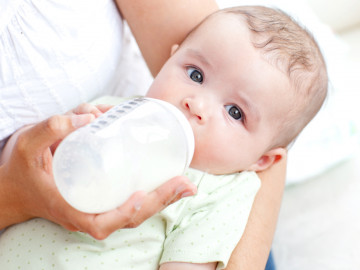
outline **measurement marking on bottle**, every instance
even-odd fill
[[[89,126],[89,128],[91,133],[95,133],[102,129],[103,128],[111,124],[115,121],[127,114],[128,112],[133,110],[139,106],[143,103],[149,101],[143,98],[135,98],[135,99],[127,101],[124,102],[115,106],[107,112],[102,115],[98,118],[93,121]]]

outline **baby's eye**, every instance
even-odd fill
[[[236,120],[243,120],[243,114],[241,110],[237,106],[233,105],[226,105],[225,108],[230,116]]]
[[[193,81],[201,84],[203,81],[203,77],[202,73],[198,69],[191,67],[187,67],[187,72],[189,76]]]

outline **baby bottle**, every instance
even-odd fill
[[[89,124],[68,135],[59,145],[55,152],[53,160],[53,172],[56,185],[64,199],[75,208],[85,213],[100,213],[116,208],[129,198],[132,193],[138,190],[151,191],[172,177],[183,174],[190,164],[194,150],[194,139],[191,126],[184,115],[174,106],[169,103],[155,99],[141,97],[126,101],[112,108]]]

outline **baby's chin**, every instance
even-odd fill
[[[156,89],[152,89],[150,86],[150,88],[146,94],[145,93],[145,97],[156,99],[157,99],[171,103],[170,101],[172,96],[167,93],[163,93],[162,91],[157,91]]]
[[[193,160],[190,165],[189,167],[193,169],[194,169],[205,172],[209,174],[218,175],[223,175],[237,173],[242,171],[240,170],[225,168],[218,166],[210,166],[210,164],[204,164],[197,162]]]
[[[152,92],[151,87],[145,95],[145,97],[157,99],[164,100],[157,92],[158,91],[153,91]]]

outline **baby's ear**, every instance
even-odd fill
[[[286,154],[286,149],[284,148],[278,147],[280,148],[275,148],[270,150],[260,157],[257,161],[257,162],[251,165],[248,170],[259,172],[265,170],[271,166],[272,165],[281,160]]]
[[[173,46],[172,44],[171,51],[171,55],[169,56],[173,56],[173,55],[177,50],[179,47],[179,45],[178,44],[174,44]]]

